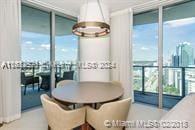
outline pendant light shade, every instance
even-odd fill
[[[107,23],[101,22],[80,22],[76,24],[73,27],[73,33],[79,36],[84,37],[98,37],[106,35],[109,33],[110,33],[110,27]]]
[[[73,26],[72,31],[75,35],[82,37],[99,37],[104,36],[110,33],[110,28],[109,24],[106,23],[105,20],[101,6],[99,0],[97,0],[98,5],[100,13],[102,17],[103,21],[92,20],[88,21],[86,20],[79,22]],[[89,6],[88,3],[87,6]],[[89,11],[88,9],[87,11]]]

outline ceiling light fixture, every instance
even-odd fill
[[[85,21],[87,20],[81,21],[77,23],[73,26],[72,31],[75,35],[82,37],[99,37],[104,36],[110,33],[110,25],[105,22],[105,20],[102,9],[101,5],[99,0],[97,0],[99,10],[103,19],[103,21]],[[87,1],[87,7],[89,6]]]

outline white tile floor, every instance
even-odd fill
[[[31,110],[22,114],[22,118],[13,122],[9,123],[10,124],[5,124],[4,126],[0,128],[0,130],[47,130],[47,125],[46,120],[44,116],[42,108],[36,108],[38,109]],[[168,111],[160,109],[159,109],[156,107],[151,106],[143,104],[134,103],[131,107],[128,120],[157,120]],[[140,130],[140,128],[138,129],[139,128],[134,129],[136,128],[132,129],[127,129],[130,130]],[[141,130],[143,130],[142,128]]]

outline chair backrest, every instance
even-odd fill
[[[25,77],[25,73],[23,72],[21,72],[21,83],[24,84],[25,84],[25,80],[26,82]]]
[[[57,87],[62,87],[68,84],[76,82],[73,80],[63,80],[57,83]]]
[[[69,72],[64,72],[63,75],[63,80],[73,80],[74,72],[75,71],[67,71]]]
[[[56,103],[52,101],[50,97],[45,94],[41,95],[41,100],[43,107],[47,120],[48,123],[51,128],[54,129],[61,128],[62,126],[62,122],[60,122],[60,116],[62,116],[61,112],[62,114],[62,112],[61,108]]]
[[[131,98],[126,98],[128,99],[123,99],[121,100],[108,103],[103,104],[100,108],[99,110],[102,111],[107,112],[105,113],[106,118],[109,118],[110,117],[114,119],[126,120],[126,119],[128,115],[129,110],[131,105]]]
[[[85,115],[85,109],[66,110],[63,109],[48,96],[46,94],[42,94],[44,95],[41,95],[41,100],[43,107],[47,120],[48,123],[52,130],[69,130],[74,128],[84,123]]]
[[[113,121],[126,121],[128,116],[129,111],[131,104],[131,100],[132,99],[129,98],[121,100],[108,103],[103,104],[98,111],[102,114],[97,115],[100,117],[96,117],[101,121],[98,122],[97,127],[101,128],[102,130],[106,129],[107,130],[107,129],[102,122],[103,121],[107,120],[111,121],[115,120]],[[115,129],[117,130],[121,130],[122,128],[112,128],[115,130]]]
[[[21,78],[25,78],[25,73],[23,72],[21,72]]]

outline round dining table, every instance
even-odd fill
[[[77,82],[69,83],[63,86],[56,88],[52,91],[52,97],[61,102],[79,104],[91,104],[109,102],[115,100],[119,98],[123,95],[124,91],[122,86],[120,84],[112,82],[98,82],[89,81],[85,82]]]
[[[65,103],[82,104],[86,105],[91,104],[102,103],[109,102],[115,100],[119,98],[123,95],[124,91],[122,86],[121,85],[121,84],[114,82],[93,82],[88,81],[86,82],[72,82],[60,87],[56,88],[52,91],[52,95],[54,99],[60,102]],[[90,126],[87,122],[81,126],[81,130],[91,130],[91,128]]]

